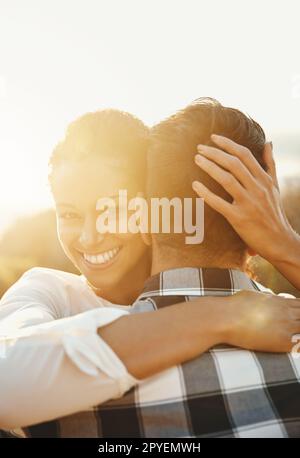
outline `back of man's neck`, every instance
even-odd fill
[[[152,276],[164,271],[179,268],[191,267],[204,268],[216,268],[245,270],[245,263],[240,260],[230,259],[222,259],[221,255],[218,259],[211,258],[208,256],[186,257],[177,252],[176,256],[172,256],[171,252],[167,253],[168,252],[162,253],[159,249],[158,253],[154,248],[153,252],[151,274]]]

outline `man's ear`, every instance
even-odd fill
[[[252,257],[252,256],[256,256],[257,254],[253,249],[248,247],[247,250],[247,254]]]

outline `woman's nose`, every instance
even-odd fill
[[[96,222],[96,218],[94,217],[87,217],[85,220],[80,236],[79,240],[82,245],[88,246],[92,246],[100,243],[104,238],[104,234],[102,234],[97,231]]]

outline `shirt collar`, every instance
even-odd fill
[[[257,290],[258,288],[254,281],[248,277],[246,273],[235,269],[185,267],[183,268],[177,268],[164,271],[149,278],[145,283],[143,291],[139,298],[140,299],[153,296],[168,296],[170,295],[183,296],[222,295],[231,294],[239,290]]]

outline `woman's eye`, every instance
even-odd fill
[[[64,212],[59,215],[60,218],[69,220],[72,219],[77,219],[81,217],[76,213],[72,212]]]

